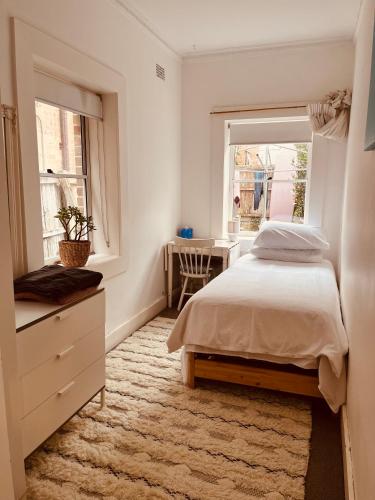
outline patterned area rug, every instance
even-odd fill
[[[181,384],[179,353],[167,354],[165,340],[175,320],[158,317],[133,334],[107,356],[107,406],[101,410],[97,399],[90,403],[30,456],[26,464],[29,499],[45,500],[140,499],[218,499],[241,500],[258,499],[277,500],[304,499],[304,485],[308,462],[311,427],[311,407],[304,400],[270,392],[217,383],[203,383],[194,391]]]

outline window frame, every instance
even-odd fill
[[[44,263],[43,254],[40,195],[36,196],[39,189],[38,157],[35,118],[35,94],[34,71],[43,72],[101,96],[104,119],[102,125],[104,169],[107,180],[107,192],[109,229],[108,245],[102,245],[97,254],[90,257],[86,268],[98,270],[103,273],[105,280],[127,271],[128,266],[131,241],[127,229],[129,225],[129,217],[127,189],[127,128],[126,81],[123,75],[56,39],[16,18],[13,21],[15,55],[14,60],[16,95],[20,127],[19,132],[21,161],[23,180],[23,197],[26,240],[27,266],[28,271],[40,268]]]
[[[210,211],[209,215],[210,227],[210,236],[216,239],[228,239],[228,231],[229,173],[230,151],[230,123],[234,121],[253,119],[271,119],[301,116],[306,117],[306,103],[296,102],[286,102],[272,105],[253,105],[241,106],[236,109],[229,109],[225,107],[213,107],[210,116],[211,125],[210,136]],[[319,174],[319,165],[315,165],[320,157],[315,150],[315,138],[313,138],[313,147],[314,168],[311,169],[310,187],[308,195],[306,222],[319,226],[321,224],[322,214],[321,191],[315,190],[316,178]]]

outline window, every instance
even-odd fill
[[[231,145],[231,167],[230,198],[229,215],[230,219],[240,216],[240,226],[241,232],[256,232],[262,220],[279,220],[297,223],[303,223],[304,219],[309,167],[309,161],[311,154],[311,142],[302,142],[296,143],[251,144]]]
[[[40,220],[40,245],[45,263],[51,263],[59,259],[59,241],[64,238],[64,231],[55,215],[61,207],[77,206],[85,216],[93,216],[95,226],[99,229],[97,238],[91,232],[88,236],[92,241],[91,251],[103,253],[103,242],[109,249],[106,213],[107,207],[104,158],[103,153],[103,121],[102,98],[95,93],[42,71],[35,69],[34,73],[35,93],[35,111],[40,201],[38,213]]]
[[[228,122],[229,140],[227,167],[229,171],[229,195],[227,209],[229,220],[240,218],[240,231],[250,235],[257,232],[262,221],[267,220],[278,220],[304,224],[310,169],[312,133],[308,117],[304,114],[291,116],[282,116],[235,119]]]
[[[45,261],[57,259],[59,251],[58,244],[64,236],[63,228],[55,216],[60,207],[67,206],[77,206],[86,215],[91,215],[91,197],[89,177],[89,166],[87,144],[86,140],[87,118],[81,114],[66,110],[56,106],[37,101],[35,105],[38,151],[40,187],[43,247]]]
[[[18,245],[28,271],[40,268],[46,261],[45,256],[57,253],[52,244],[47,249],[47,224],[55,223],[51,215],[56,210],[46,210],[48,204],[41,197],[41,182],[53,185],[46,187],[53,193],[52,202],[58,207],[62,196],[69,196],[92,216],[97,230],[90,234],[95,255],[90,256],[86,267],[101,271],[106,279],[126,271],[129,257],[128,230],[129,216],[127,190],[127,131],[126,80],[121,74],[32,27],[15,19],[14,25],[15,47],[15,77],[19,138],[20,170],[22,174],[21,197],[13,196],[20,211],[24,229],[24,245]],[[41,124],[36,117],[36,102],[67,112],[67,119],[75,117],[76,140],[81,139],[81,155],[77,146],[76,158],[63,162],[63,150],[59,148],[65,136],[60,134],[59,141],[55,147],[59,168],[51,168],[53,176],[48,176],[47,165],[43,165],[42,155]],[[13,226],[20,228],[14,209],[11,215]],[[9,176],[12,182],[17,182],[12,171]],[[54,227],[50,225],[48,230],[54,231]],[[82,169],[78,163],[82,159]],[[55,261],[53,257],[46,262]]]

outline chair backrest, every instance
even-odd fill
[[[191,239],[176,237],[175,240],[175,245],[177,246],[181,269],[181,271],[192,276],[207,275],[209,271],[212,252],[215,241],[214,239]]]

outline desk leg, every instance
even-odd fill
[[[170,308],[172,307],[172,303],[173,283],[173,253],[169,248],[167,249],[168,255],[168,288],[167,292],[168,306]]]
[[[225,271],[228,267],[228,251],[223,251],[222,260],[222,270]]]
[[[102,409],[105,405],[105,386],[100,392],[100,406]]]

